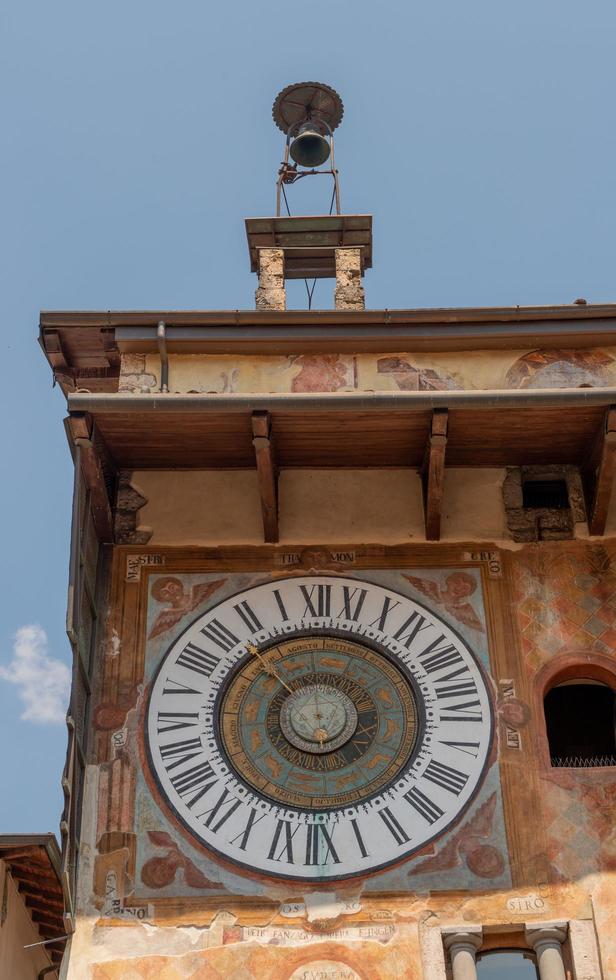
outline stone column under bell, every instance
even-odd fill
[[[444,945],[449,954],[452,968],[453,980],[477,980],[476,961],[476,953],[482,942],[483,935],[481,926],[469,925],[469,926],[449,928],[442,930]]]
[[[259,248],[258,253],[258,287],[255,294],[256,310],[286,310],[286,297],[284,273],[284,250],[280,248]]]
[[[562,944],[567,936],[567,922],[550,922],[548,923],[531,923],[525,925],[525,940],[534,949],[537,959],[540,980],[567,980],[562,955]]]
[[[365,310],[365,296],[362,284],[362,261],[361,248],[355,247],[338,247],[335,251],[336,284],[335,289],[335,308],[341,310]]]

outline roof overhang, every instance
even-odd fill
[[[334,352],[343,353],[486,350],[491,349],[584,348],[616,345],[616,304],[573,306],[413,310],[315,311],[224,311],[42,312],[40,316],[40,341],[52,369],[65,388],[84,387],[92,391],[116,391],[122,352],[157,353],[157,323],[165,322],[167,350],[172,354],[280,354]]]
[[[140,395],[74,393],[67,397],[70,413],[86,413],[92,418],[114,464],[120,468],[250,468],[254,466],[252,417],[255,412],[269,414],[279,467],[418,467],[422,465],[434,410],[448,410],[447,466],[502,466],[539,464],[584,464],[595,441],[607,409],[616,403],[616,387],[597,389],[408,392],[267,394],[261,395],[178,394]]]
[[[28,910],[55,965],[59,964],[62,957],[66,933],[63,917],[64,903],[60,872],[60,852],[54,835],[19,835],[0,835],[0,859],[6,863]]]

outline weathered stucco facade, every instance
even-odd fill
[[[352,323],[342,343],[323,335],[319,345],[292,336],[292,317],[282,353],[257,336],[226,344],[217,333],[208,353],[207,327],[183,327],[182,339],[169,336],[165,379],[151,324],[122,341],[122,326],[83,324],[80,339],[62,314],[43,316],[43,341],[69,399],[70,431],[77,467],[71,607],[76,663],[71,725],[83,765],[74,764],[65,850],[78,859],[69,954],[64,965],[67,980],[222,978],[442,980],[464,976],[461,956],[498,948],[536,950],[543,977],[616,978],[616,766],[554,767],[551,763],[543,704],[545,693],[562,679],[594,679],[616,689],[616,502],[611,501],[611,409],[616,381],[616,308],[575,308],[534,312],[534,339],[505,337],[482,348],[480,335],[490,311],[477,317],[475,341],[438,337],[433,350],[401,346],[357,332],[354,352]],[[195,621],[236,593],[305,577],[373,584],[415,602],[462,639],[485,678],[493,721],[489,750],[477,789],[445,830],[385,868],[337,880],[335,872],[305,882],[249,870],[201,843],[171,806],[155,776],[145,732],[153,683],[171,649]],[[555,519],[540,540],[515,540],[504,483],[515,468],[541,464],[575,470],[568,523]],[[354,413],[337,408],[343,400],[374,393],[409,400],[409,447],[394,445],[388,429],[401,408],[363,402]],[[512,393],[501,435],[487,430],[503,396]],[[86,339],[105,361],[95,368],[78,359]],[[198,428],[217,395],[224,397],[208,432]],[[466,394],[493,394],[493,410],[460,399]],[[253,441],[272,456],[247,462]],[[449,426],[439,430],[434,415],[449,412]],[[269,412],[266,436],[253,419]],[[548,960],[556,946],[564,974]],[[336,396],[310,407],[311,394]],[[453,747],[442,761],[456,765]]]

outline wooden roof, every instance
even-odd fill
[[[495,466],[569,463],[582,466],[596,438],[607,407],[616,401],[616,389],[604,389],[571,389],[562,391],[462,392],[421,392],[362,395],[353,394],[221,396],[217,395],[121,395],[101,396],[79,393],[69,396],[69,410],[90,414],[112,460],[119,468],[249,468],[254,466],[252,412],[268,411],[279,467],[330,467],[418,467],[422,464],[434,409],[448,408],[449,421],[447,466]]]
[[[297,216],[248,218],[245,222],[250,258],[251,272],[258,272],[258,248],[283,248],[285,257],[285,279],[335,277],[335,248],[343,246],[361,248],[362,270],[372,267],[372,217],[368,215]]]
[[[43,311],[40,316],[40,342],[52,369],[66,391],[81,387],[93,392],[117,392],[121,352],[157,352],[157,325],[161,320],[166,323],[167,346],[170,353],[251,354],[280,354],[326,352],[398,352],[488,349],[567,348],[595,347],[616,344],[616,304],[565,306],[455,309],[432,309],[343,311],[339,310],[237,311]]]
[[[55,965],[59,965],[63,954],[66,932],[63,918],[64,904],[60,876],[60,854],[54,834],[41,835],[0,835],[0,859],[6,863],[42,940],[55,939],[45,947]]]

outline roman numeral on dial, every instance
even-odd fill
[[[465,786],[468,780],[468,775],[454,768],[435,760],[431,760],[423,774],[423,777],[457,796]]]
[[[238,604],[234,605],[234,608],[240,617],[251,632],[258,632],[263,630],[263,625],[260,621],[251,607],[245,599]]]
[[[171,778],[172,785],[176,791],[182,798],[188,807],[192,808],[219,779],[210,764],[206,761],[197,765],[182,773],[177,774]]]
[[[205,626],[201,628],[200,632],[209,640],[214,643],[226,652],[229,652],[235,645],[239,643],[239,638],[226,626],[217,619],[214,618]]]
[[[238,808],[242,805],[241,801],[234,798],[229,794],[229,790],[225,786],[217,802],[208,810],[204,811],[197,816],[202,820],[207,813],[207,818],[203,821],[205,826],[210,828],[215,834],[220,829]]]
[[[268,855],[269,860],[279,862],[283,860],[290,864],[294,864],[293,845],[293,838],[299,828],[298,824],[294,829],[289,821],[278,819],[277,824]]]
[[[443,816],[444,811],[416,787],[412,787],[409,791],[404,794],[404,797],[411,806],[423,817],[431,824]]]
[[[316,618],[329,617],[331,614],[331,596],[332,586],[325,584],[319,584],[310,587],[310,590],[305,586],[300,586],[300,590],[304,598],[306,605],[302,617],[303,619],[311,617]]]
[[[199,647],[195,644],[189,642],[180,655],[177,660],[177,664],[207,677],[209,677],[220,661],[219,657]]]
[[[442,635],[418,654],[418,658],[427,673],[433,673],[437,671],[463,662],[463,658],[457,649],[451,644],[445,642],[445,637]]]
[[[305,865],[325,865],[330,859],[335,863],[340,863],[340,859],[333,844],[333,827],[331,834],[323,824],[308,824],[306,830],[307,830],[306,843],[306,854]]]
[[[265,818],[266,814],[262,813],[257,816],[257,810],[253,807],[251,807],[247,822],[243,830],[235,837],[228,842],[233,845],[237,844],[240,849],[245,851],[249,841],[253,827],[255,826]]]
[[[158,734],[163,734],[169,732],[191,727],[198,723],[198,712],[165,712],[159,711],[157,717],[157,730]]]
[[[338,618],[353,621],[357,621],[367,595],[367,590],[358,588],[351,589],[349,586],[342,586],[343,596],[343,610],[338,614]]]
[[[387,806],[379,811],[379,815],[396,842],[400,846],[410,841],[410,838],[398,820]]]
[[[194,758],[202,752],[202,744],[199,737],[189,739],[160,746],[160,752],[161,756],[165,762],[165,767],[168,772],[182,764],[186,763]]]

